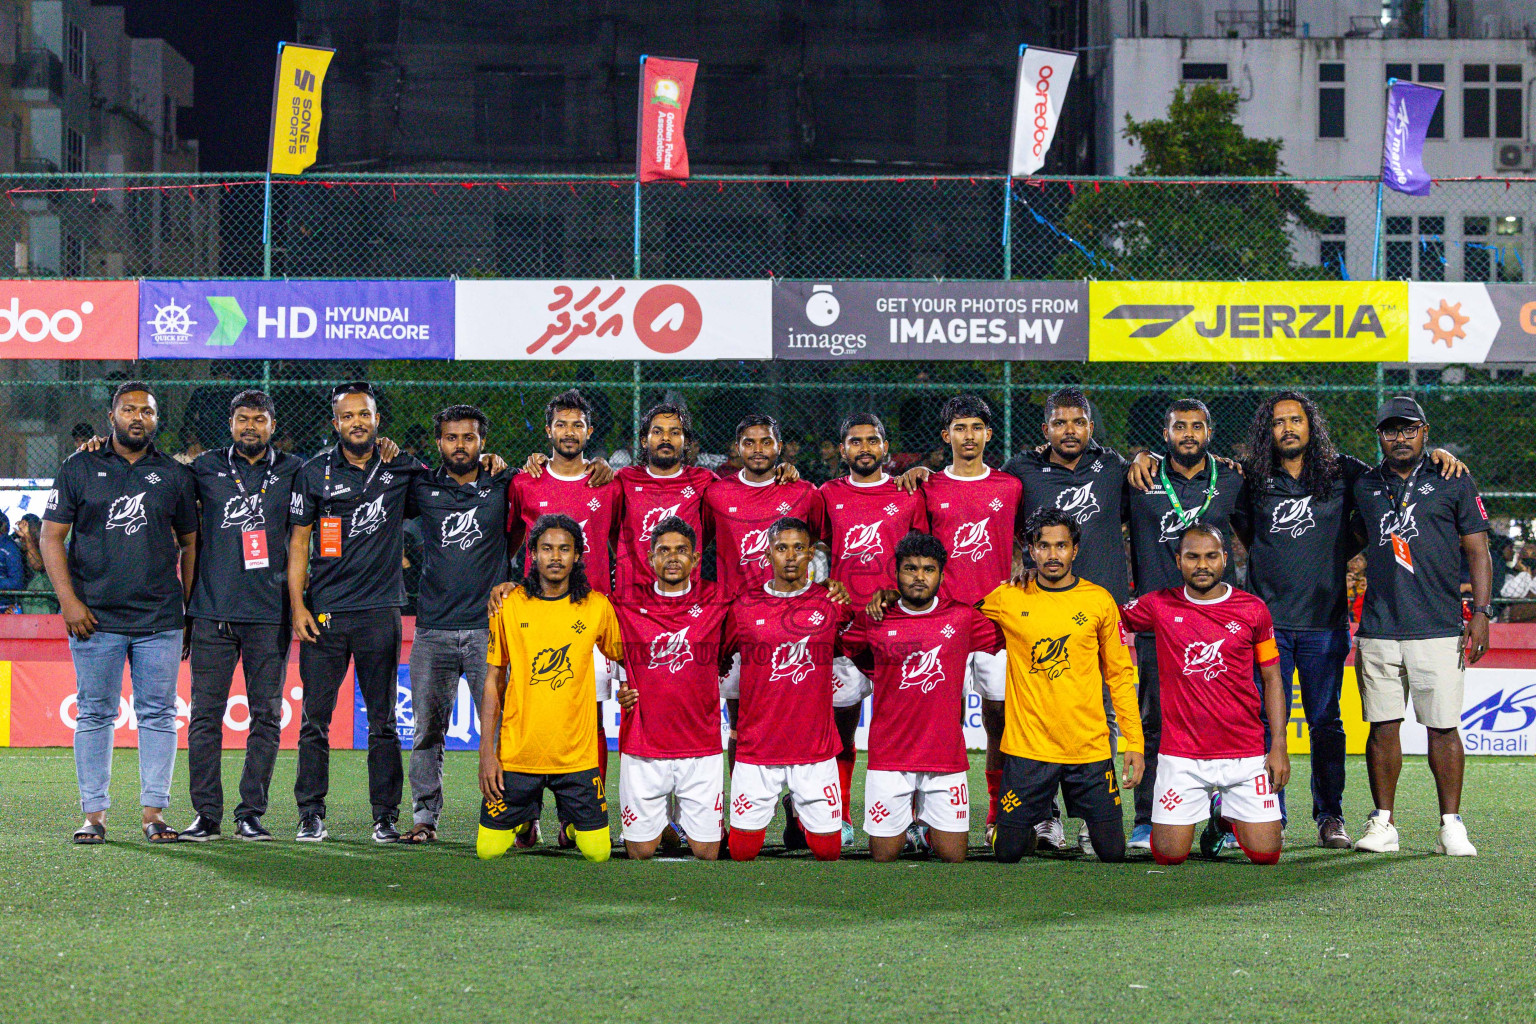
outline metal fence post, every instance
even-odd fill
[[[1011,367],[1011,362],[1005,361],[1003,367],[1003,446],[1005,453],[1005,462],[1013,456],[1014,452],[1012,438],[1012,409],[1013,389]]]
[[[639,464],[639,457],[638,444],[640,440],[639,433],[641,417],[641,379],[642,365],[641,361],[637,360],[632,363],[632,435],[637,446],[633,454],[635,458],[635,464]]]

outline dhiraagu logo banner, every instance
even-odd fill
[[[1408,286],[1402,282],[1152,282],[1092,282],[1090,286],[1090,360],[1095,361],[1255,361],[1316,362],[1359,361],[1404,362],[1408,346]]]

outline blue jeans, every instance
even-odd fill
[[[1333,630],[1292,630],[1279,628],[1275,630],[1288,717],[1293,704],[1294,680],[1299,680],[1303,710],[1310,737],[1312,812],[1314,821],[1329,816],[1343,818],[1342,797],[1345,784],[1345,735],[1340,714],[1340,699],[1344,664],[1351,644],[1348,628]],[[1282,815],[1286,813],[1284,791],[1281,795]],[[1269,739],[1267,716],[1265,722],[1266,745]]]
[[[115,722],[121,698],[125,660],[131,668],[133,710],[136,718],[140,759],[141,806],[163,808],[170,806],[170,788],[177,746],[176,687],[182,640],[181,628],[140,636],[133,636],[97,631],[86,641],[70,636],[69,644],[77,680],[77,717],[74,750],[82,809],[86,814],[106,810],[111,804],[109,793]]]

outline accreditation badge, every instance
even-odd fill
[[[266,530],[242,530],[242,549],[244,561],[244,568],[248,570],[266,568],[270,565]]]
[[[328,516],[320,518],[320,557],[325,558],[339,558],[342,553],[342,517]]]
[[[1408,541],[1395,532],[1391,536],[1394,557],[1398,565],[1411,573],[1415,573],[1411,550]]]

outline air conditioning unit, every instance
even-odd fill
[[[1511,172],[1536,170],[1536,145],[1518,141],[1501,141],[1494,145],[1494,169],[1500,172]]]

